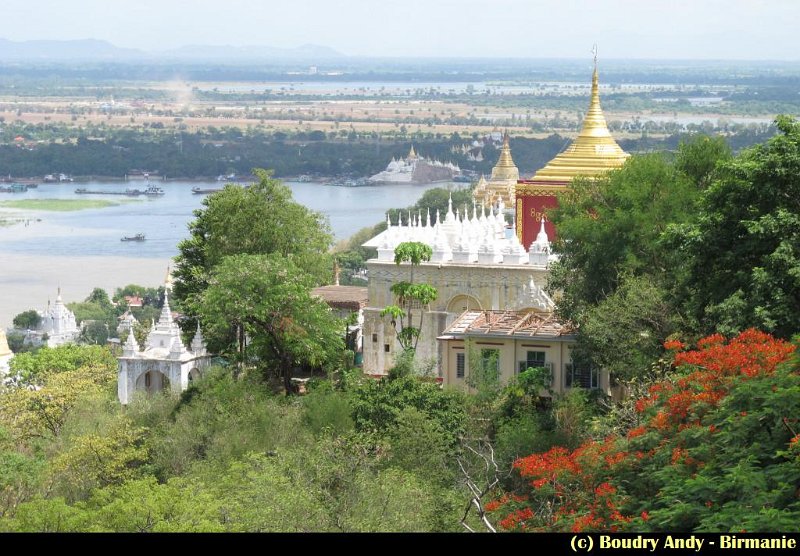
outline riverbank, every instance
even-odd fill
[[[85,300],[94,287],[101,287],[113,296],[114,289],[132,283],[153,287],[163,284],[168,266],[172,261],[168,258],[136,258],[101,256],[66,257],[19,254],[0,251],[0,328],[10,326],[14,315],[29,309],[43,309],[49,300],[53,301],[60,286],[65,303]]]

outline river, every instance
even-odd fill
[[[223,187],[221,183],[203,183],[179,181],[154,181],[153,184],[164,189],[166,195],[148,198],[119,195],[76,195],[74,190],[80,186],[90,190],[123,191],[127,188],[145,189],[145,181],[43,184],[24,193],[0,193],[0,218],[25,218],[24,222],[0,227],[0,326],[7,326],[15,314],[30,308],[41,308],[62,287],[65,302],[83,300],[95,285],[113,293],[113,289],[131,283],[154,286],[162,282],[170,259],[176,255],[178,242],[188,236],[187,226],[205,196],[192,193],[191,187]],[[403,208],[415,203],[425,190],[438,186],[458,188],[464,184],[406,185],[389,185],[348,188],[311,183],[285,182],[291,188],[295,200],[327,216],[337,240],[345,239],[360,229],[381,222],[388,208]],[[119,204],[102,208],[61,212],[53,211],[24,211],[2,207],[2,202],[23,199],[103,199]],[[144,233],[146,242],[121,242],[121,237]]]

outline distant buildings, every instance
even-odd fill
[[[629,155],[620,148],[609,132],[599,104],[598,75],[595,67],[589,108],[580,134],[571,145],[528,180],[521,179],[512,158],[508,135],[504,136],[500,157],[489,180],[482,179],[474,191],[475,203],[481,202],[480,212],[473,206],[471,216],[466,206],[462,213],[450,206],[444,218],[431,225],[430,215],[409,215],[405,222],[389,223],[386,230],[363,245],[377,249],[377,258],[367,261],[369,302],[364,311],[364,372],[381,375],[393,367],[399,346],[395,328],[388,317],[380,317],[381,309],[396,302],[389,288],[398,281],[412,281],[431,285],[438,290],[438,300],[425,307],[412,307],[425,315],[416,351],[418,360],[435,360],[443,383],[467,386],[467,369],[494,366],[504,381],[528,367],[543,367],[551,371],[551,387],[555,392],[577,387],[611,389],[607,374],[598,369],[578,367],[572,360],[571,351],[575,338],[569,323],[559,322],[553,313],[554,303],[545,291],[551,262],[556,258],[550,252],[550,239],[555,237],[555,230],[547,219],[546,210],[557,205],[556,193],[567,189],[575,177],[595,178],[612,169],[619,168]],[[413,268],[409,263],[394,264],[394,250],[401,242],[418,241],[432,247],[432,259]],[[503,207],[514,207],[513,230],[508,230]]]
[[[452,163],[446,163],[418,156],[412,145],[407,157],[402,159],[392,159],[385,170],[368,178],[368,182],[373,183],[397,184],[408,183],[432,183],[440,181],[450,181],[461,173],[460,168]]]
[[[38,313],[41,319],[38,327],[34,330],[28,330],[24,341],[36,346],[43,345],[50,347],[55,347],[76,341],[80,333],[74,313],[64,305],[59,287],[55,302],[51,305],[49,301],[46,308]]]

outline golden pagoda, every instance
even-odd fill
[[[503,139],[503,144],[497,164],[493,168],[489,181],[482,179],[476,187],[473,194],[476,201],[489,205],[501,201],[507,208],[514,205],[516,183],[519,179],[519,171],[511,157],[510,138],[506,130]]]
[[[407,159],[414,159],[418,158],[412,143],[408,156],[407,155]]]
[[[580,133],[572,143],[529,179],[518,180],[515,191],[516,203],[517,234],[523,245],[527,247],[535,238],[544,218],[547,234],[552,241],[556,235],[556,230],[547,217],[547,212],[558,205],[557,194],[567,189],[574,178],[581,176],[592,179],[598,177],[611,170],[620,168],[630,155],[621,149],[609,131],[600,105],[597,64],[596,54],[595,59],[589,108],[584,120]]]
[[[609,131],[600,104],[598,88],[598,74],[596,63],[592,79],[591,99],[581,132],[568,148],[559,154],[533,176],[530,182],[540,182],[566,185],[578,176],[596,177],[610,170],[621,167],[629,156],[616,142]]]

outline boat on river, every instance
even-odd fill
[[[148,196],[161,196],[165,194],[163,189],[153,185],[148,184],[148,187],[140,193]]]
[[[121,238],[121,241],[136,241],[140,242],[146,240],[145,234],[141,233],[139,233],[133,236],[125,236]]]
[[[79,188],[75,190],[75,194],[85,194],[108,195],[118,195],[137,196],[145,193],[144,191],[129,188],[123,191],[117,190],[90,190],[86,188]]]
[[[8,186],[4,186],[0,187],[0,192],[13,193],[21,193],[27,191],[29,186],[27,184],[17,183],[12,183]]]
[[[191,190],[193,194],[208,194],[212,193],[223,190],[219,188],[209,188],[193,187]]]

